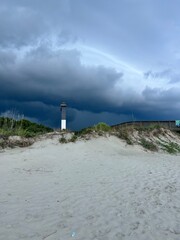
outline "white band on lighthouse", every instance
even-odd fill
[[[61,130],[65,130],[66,128],[66,120],[62,119],[61,122]]]

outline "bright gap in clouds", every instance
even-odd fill
[[[82,44],[77,42],[72,44],[69,43],[59,46],[56,37],[50,37],[46,42],[42,42],[41,38],[36,46],[31,45],[24,47],[15,50],[15,54],[21,62],[25,58],[27,53],[30,52],[39,47],[45,46],[49,48],[52,52],[57,52],[61,50],[75,50],[79,51],[81,64],[87,67],[95,66],[103,66],[107,68],[111,68],[116,70],[118,72],[123,74],[123,82],[122,79],[116,84],[116,88],[120,88],[126,91],[130,89],[140,94],[146,87],[155,88],[160,88],[165,90],[168,89],[168,85],[163,78],[159,78],[154,79],[151,77],[145,79],[144,74],[148,69],[142,70],[138,69],[131,64],[125,62],[115,56],[112,55],[107,52],[101,50],[93,47]]]
[[[136,74],[142,75],[142,72],[136,69],[124,62],[117,59],[113,56],[107,53],[103,52],[99,50],[88,46],[82,46],[84,45],[77,47],[81,52],[83,57],[82,62],[84,64],[90,65],[92,64],[97,65],[101,65],[101,64],[108,67],[112,67],[119,71],[125,70],[126,71],[130,71]]]
[[[83,45],[80,45],[76,47],[81,53],[82,56],[81,59],[82,64],[89,66],[93,65],[98,66],[98,65],[102,65],[106,67],[114,68],[117,72],[122,72],[124,76],[123,79],[124,79],[124,83],[121,82],[121,87],[125,89],[131,88],[140,92],[144,90],[147,87],[156,88],[160,88],[166,90],[169,88],[168,84],[165,78],[158,77],[152,78],[154,77],[150,77],[145,79],[144,75],[146,71],[146,69],[142,70],[136,68],[130,64],[129,64],[106,52],[104,52],[92,47]]]
[[[118,72],[123,74],[123,82],[121,78],[119,82],[117,82],[116,87],[124,90],[133,89],[133,91],[142,92],[146,86],[146,84],[144,84],[144,74],[142,70],[137,69],[129,64],[106,52],[100,50],[91,46],[84,45],[84,44],[77,43],[72,45],[70,44],[65,44],[63,48],[65,50],[70,50],[75,49],[80,52],[80,58],[81,64],[87,67],[98,66],[103,66],[107,68],[111,68],[117,71]],[[53,51],[57,51],[62,49],[62,46],[60,47],[56,45],[56,41],[54,41],[53,46]],[[138,86],[137,84],[138,81]]]
[[[91,46],[88,46],[83,44],[75,43],[77,44],[69,45],[70,44],[64,45],[63,49],[68,50],[76,49],[80,52],[80,56],[81,64],[88,67],[91,66],[102,66],[115,69],[118,72],[123,73],[123,82],[121,81],[117,83],[117,87],[121,87],[121,89],[126,90],[130,89],[139,93],[143,91],[146,87],[157,88],[166,89],[169,87],[165,85],[164,79],[158,78],[155,79],[151,78],[145,79],[144,74],[147,70],[148,69],[142,70],[138,69],[133,66],[108,53],[100,50]],[[61,47],[59,48],[56,44],[55,46],[54,44],[53,49],[57,51],[61,49],[63,48]]]

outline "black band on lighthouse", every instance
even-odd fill
[[[66,120],[66,108],[67,106],[65,102],[64,102],[60,105],[61,111],[61,120]]]
[[[61,119],[63,120],[66,120],[66,109],[64,108],[63,107],[61,111],[62,113]]]

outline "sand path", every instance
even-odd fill
[[[70,239],[85,240],[131,240],[180,240],[180,156],[175,156],[159,153],[147,153],[138,147],[127,146],[121,141],[113,136],[109,138],[100,138],[84,142],[64,144],[59,144],[57,139],[41,141],[28,148],[7,150],[0,153],[0,239],[7,240],[31,239],[36,240],[66,240]]]

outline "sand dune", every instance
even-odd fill
[[[0,153],[0,174],[1,178],[0,185],[0,239],[7,240],[31,239],[36,240],[66,240],[70,239],[87,240],[119,240],[123,239],[130,240],[180,240],[180,156],[171,155],[162,153],[154,153],[146,152],[138,146],[126,146],[124,142],[115,137],[102,137],[88,141],[80,141],[76,143],[60,144],[57,137],[41,141],[27,148],[18,148],[4,151]]]

